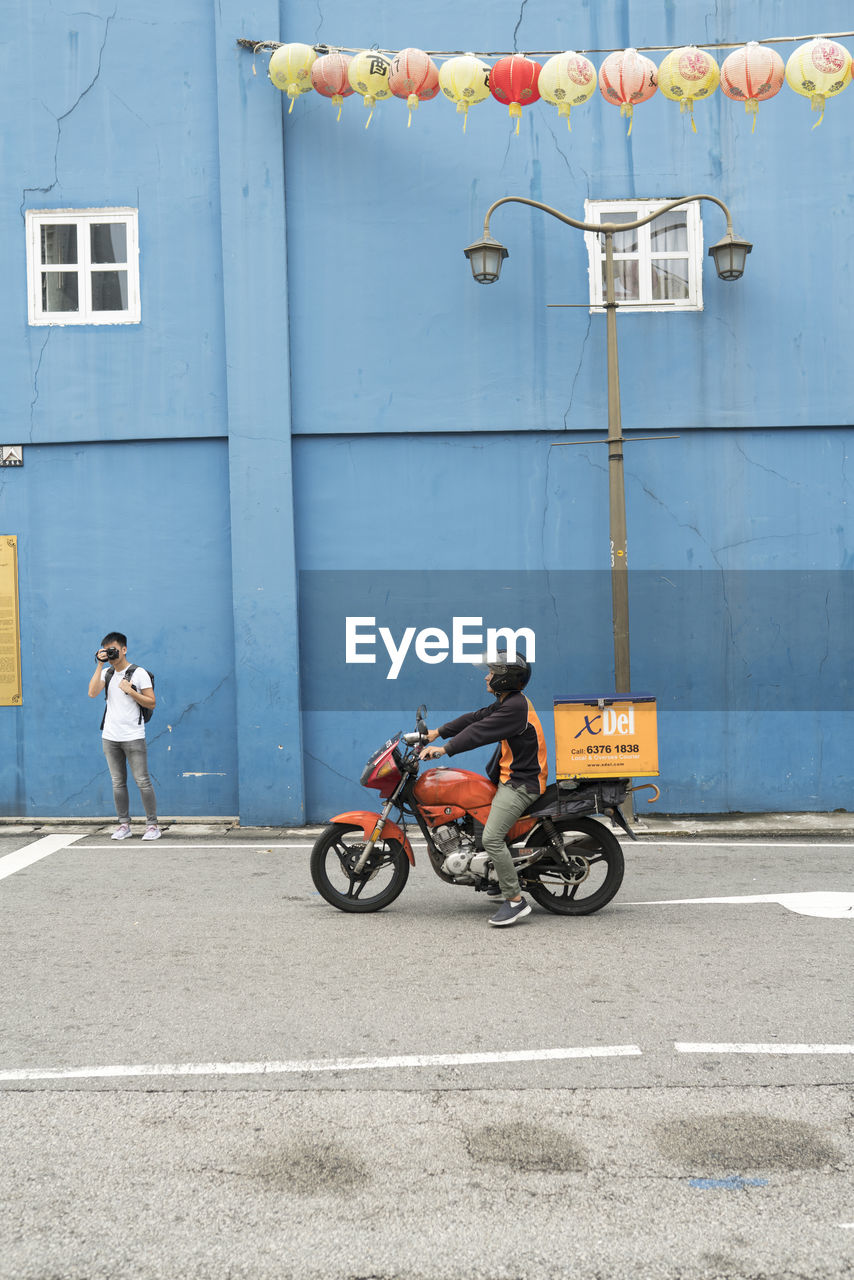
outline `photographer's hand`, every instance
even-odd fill
[[[91,698],[97,698],[103,692],[104,686],[103,682],[101,678],[104,663],[106,660],[106,654],[103,649],[99,649],[96,653],[96,668],[90,680],[88,690],[88,696]]]

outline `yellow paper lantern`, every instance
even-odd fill
[[[268,75],[274,85],[287,94],[291,100],[289,110],[289,114],[292,110],[297,96],[312,90],[311,71],[317,55],[313,47],[300,43],[292,43],[279,46],[272,54],[268,67]]]
[[[788,85],[797,93],[810,98],[812,109],[821,113],[813,128],[822,123],[826,99],[839,93],[850,83],[852,70],[852,58],[847,49],[837,42],[823,37],[805,43],[793,52],[786,65],[785,75]]]
[[[686,46],[674,50],[667,54],[659,66],[658,75],[658,86],[666,98],[680,103],[680,111],[690,113],[692,130],[696,133],[696,126],[693,113],[695,100],[708,97],[716,91],[720,81],[720,69],[715,59],[707,52],[695,46]]]
[[[456,103],[456,112],[464,114],[464,133],[466,128],[468,110],[470,106],[483,101],[490,96],[489,80],[490,74],[490,66],[470,53],[448,59],[439,69],[439,82],[441,90],[448,99]]]
[[[550,58],[543,64],[538,83],[538,88],[542,99],[558,107],[559,118],[566,118],[568,127],[571,132],[570,114],[572,106],[578,106],[589,100],[597,86],[597,72],[592,62],[583,55],[572,51],[566,51]]]
[[[376,102],[393,96],[388,81],[391,68],[391,60],[383,55],[373,50],[364,50],[354,56],[348,69],[348,78],[351,85],[356,92],[362,95],[365,106],[371,110],[365,128],[370,124]]]

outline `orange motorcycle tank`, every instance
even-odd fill
[[[469,811],[490,806],[496,790],[496,786],[483,776],[470,771],[448,768],[432,768],[419,777],[414,788],[414,796],[418,803],[427,806],[457,806]]]

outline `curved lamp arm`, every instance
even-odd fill
[[[743,274],[747,254],[752,250],[752,244],[735,236],[730,211],[723,201],[713,195],[699,194],[666,202],[642,218],[627,223],[589,223],[575,219],[548,205],[525,197],[505,196],[494,202],[487,211],[484,220],[483,238],[464,251],[471,263],[475,278],[482,283],[490,283],[498,279],[503,259],[509,256],[507,249],[490,234],[489,226],[491,215],[500,205],[511,202],[530,206],[540,210],[566,224],[584,232],[604,235],[607,248],[616,233],[640,228],[663,214],[683,205],[704,200],[714,203],[723,211],[727,225],[725,236],[709,249],[709,255],[713,257],[718,274],[723,280],[736,280]]]
[[[491,215],[500,205],[510,202],[520,203],[540,209],[568,225],[585,232],[615,232],[635,229],[647,224],[660,215],[685,204],[703,200],[711,201],[720,207],[726,218],[728,236],[734,236],[730,209],[718,198],[710,195],[700,194],[674,200],[661,205],[653,212],[642,218],[632,222],[618,223],[587,223],[574,219],[550,206],[524,197],[506,196],[494,202],[487,211],[484,220],[484,238],[490,236],[489,223]]]

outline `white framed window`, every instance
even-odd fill
[[[703,233],[699,201],[670,211],[642,227],[613,235],[613,247],[616,300],[624,311],[702,310]],[[585,204],[585,221],[589,223],[622,223],[636,221],[669,202],[666,198],[610,201],[587,200]],[[605,299],[605,244],[603,236],[589,232],[584,234],[588,245],[591,310],[601,310]]]
[[[103,208],[78,210],[26,210],[29,321],[30,325],[127,324],[140,322],[138,211],[130,208]]]

